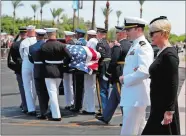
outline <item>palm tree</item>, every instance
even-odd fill
[[[92,22],[91,29],[94,29],[95,25],[95,12],[96,0],[93,0],[93,11]]]
[[[12,0],[13,12],[13,33],[15,36],[15,21],[16,13],[16,9],[24,5],[23,4],[22,2],[21,4],[21,0]]]
[[[118,10],[117,12],[116,10],[117,19],[118,17],[117,25],[118,27],[119,23],[119,19],[122,13],[122,11]]]
[[[53,23],[52,23],[54,27],[55,25],[55,20],[57,16],[57,11],[54,7],[53,9],[50,9],[51,13],[53,17]]]
[[[105,23],[104,21],[105,25],[105,29],[108,29],[107,18],[107,8],[102,8],[102,12],[105,18]],[[108,15],[109,17],[110,13],[113,11],[110,7],[108,10]]]
[[[61,14],[62,14],[63,11],[64,13],[64,9],[60,8],[59,7],[56,11],[57,16],[57,20],[58,24],[58,26],[60,22],[59,22]]]
[[[24,17],[23,20],[24,24],[29,25],[30,23],[31,21],[32,23],[32,17]]]
[[[44,0],[46,1],[42,0],[39,0],[39,4],[41,9],[40,10],[41,19],[40,24],[42,27],[42,17],[43,11],[43,7],[51,1],[49,0]]]
[[[142,7],[144,3],[145,0],[139,0],[140,6],[140,18],[142,18],[142,14],[143,10]]]
[[[31,7],[34,13],[34,26],[35,24],[35,19],[36,15],[35,15],[38,8],[38,5],[34,4],[31,4]]]

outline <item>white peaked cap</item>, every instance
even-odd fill
[[[7,35],[7,33],[6,32],[2,32],[1,35]]]
[[[68,36],[71,36],[75,34],[74,32],[68,31],[64,31],[64,34]]]
[[[55,32],[59,29],[55,28],[45,28],[45,29],[47,33]]]
[[[44,34],[42,35],[46,34],[46,30],[42,29],[37,29],[35,30],[37,34]]]
[[[93,35],[97,35],[97,32],[94,30],[90,30],[86,32],[88,33],[86,34]]]
[[[31,25],[30,25],[25,28],[28,30],[34,30],[35,28],[35,26]]]
[[[123,19],[127,22],[124,23],[131,23],[138,24],[142,24],[146,25],[149,23],[147,21],[141,18],[137,17],[126,17]]]

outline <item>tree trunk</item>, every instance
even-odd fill
[[[119,17],[117,21],[117,26],[119,26]]]
[[[34,26],[36,24],[35,21],[35,17],[36,17],[34,12]]]
[[[75,31],[75,14],[76,10],[74,8],[73,13],[73,31]]]
[[[41,16],[40,27],[42,27],[42,7],[40,11]]]
[[[95,6],[96,0],[93,0],[93,11],[92,22],[91,29],[93,30],[95,27]]]
[[[13,15],[13,35],[15,35],[15,10],[14,8]]]
[[[142,7],[141,5],[140,12],[140,18],[142,18],[142,10],[143,12]]]
[[[106,7],[107,9],[106,14],[105,25],[105,29],[108,30],[108,22],[109,10],[109,0],[107,0]]]

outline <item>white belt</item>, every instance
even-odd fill
[[[62,64],[63,62],[63,60],[59,61],[51,61],[45,60],[46,63],[53,64]]]
[[[37,61],[34,61],[34,64],[43,64],[43,62],[39,61],[35,62]]]

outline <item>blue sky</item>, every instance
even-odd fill
[[[155,18],[159,16],[167,16],[170,21],[172,25],[172,33],[179,34],[177,35],[184,34],[185,32],[185,1],[145,1],[143,7],[143,19],[147,20],[148,22]],[[140,5],[138,1],[110,1],[110,5],[113,10],[109,17],[109,28],[114,27],[117,23],[116,10],[120,10],[123,12],[120,18],[120,25],[122,25],[123,24],[124,16],[132,16],[139,17],[139,15]],[[72,18],[73,13],[72,6],[72,1],[52,1],[50,4],[46,5],[43,9],[43,19],[52,19],[52,16],[50,12],[50,8],[62,8],[66,11],[63,12]],[[38,4],[38,2],[36,1],[23,1],[24,6],[19,8],[16,13],[18,17],[22,18],[27,16],[28,17],[33,17],[33,12],[30,6],[32,4]],[[106,1],[96,1],[96,13],[95,18],[97,26],[102,27],[104,27],[104,17],[101,10],[102,7],[105,7]],[[92,1],[83,1],[83,8],[80,12],[80,17],[82,17],[86,20],[90,20],[91,22],[92,16]],[[11,15],[13,14],[13,9],[11,3],[11,1],[3,1],[2,4],[2,14],[6,14]],[[38,14],[38,18],[40,18],[39,9],[37,13]]]

